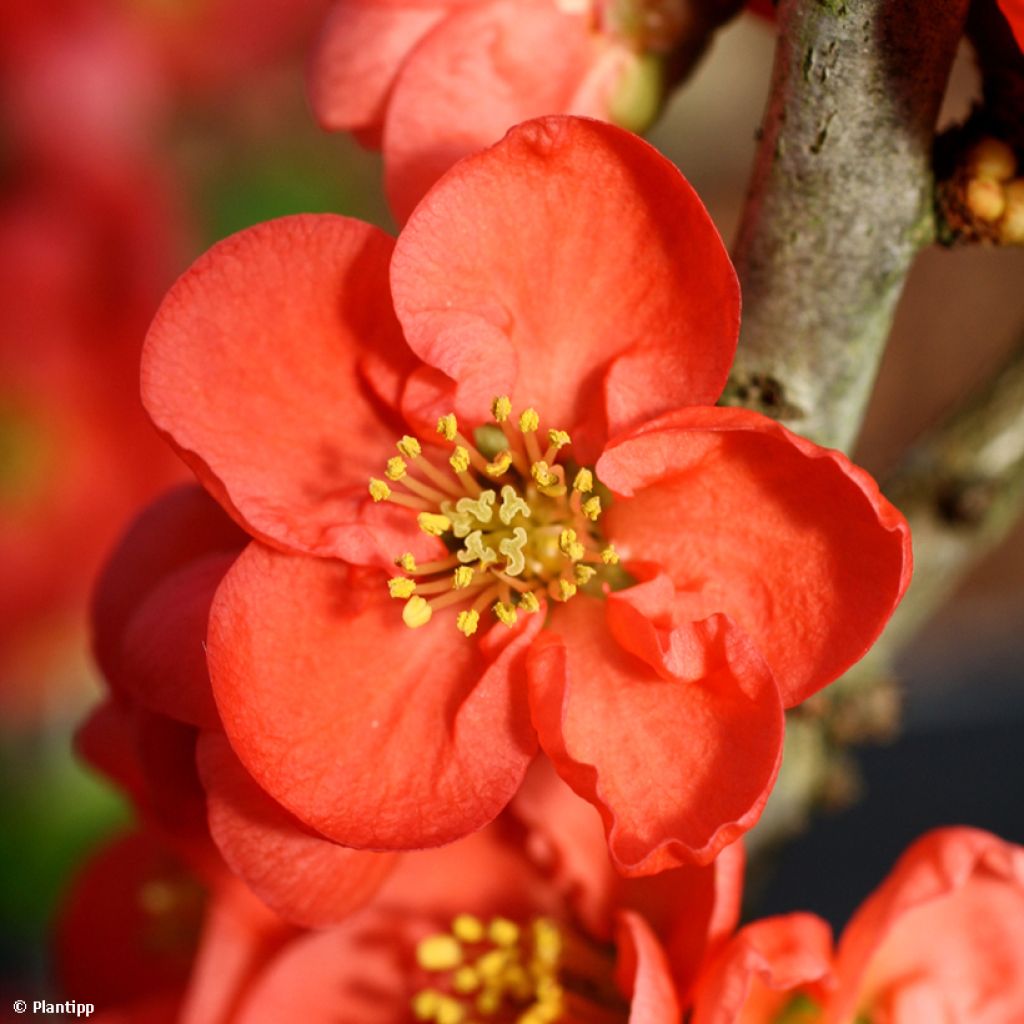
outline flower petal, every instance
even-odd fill
[[[665,952],[647,923],[641,916],[629,911],[623,911],[618,915],[616,943],[619,952],[616,970],[617,982],[631,1000],[629,1024],[675,1024],[681,1019],[681,1011]]]
[[[142,396],[151,417],[226,510],[255,535],[279,547],[364,561],[381,557],[372,533],[379,518],[394,527],[394,511],[372,506],[367,493],[368,476],[379,475],[394,436],[357,373],[361,352],[371,350],[409,372],[415,365],[391,312],[387,275],[393,240],[372,226],[334,215],[306,215],[284,218],[247,229],[215,245],[174,285],[158,312],[145,342],[142,367]]]
[[[536,749],[521,681],[521,654],[540,625],[540,616],[527,616],[524,628],[510,639],[503,648],[486,657],[478,643],[464,639],[444,612],[419,631],[406,629],[399,604],[388,597],[383,575],[315,559],[284,555],[254,543],[243,554],[223,582],[212,610],[208,656],[216,700],[233,748],[259,785],[310,827],[347,846],[377,849],[401,849],[444,843],[475,830],[495,816],[514,794]]]
[[[866,652],[882,630],[910,582],[911,560],[909,529],[901,514],[883,498],[871,477],[836,451],[819,448],[766,418],[741,409],[681,409],[610,445],[597,464],[597,475],[618,497],[604,519],[605,530],[625,558],[654,562],[672,578],[693,619],[724,611],[753,637],[778,680],[786,706],[794,705],[836,678]]]
[[[672,678],[609,640],[604,614],[598,602],[577,598],[558,610],[552,629],[537,642],[529,662],[531,711],[543,747],[568,785],[598,808],[605,823],[611,856],[620,872],[631,876],[651,874],[681,865],[706,863],[756,822],[777,772],[781,754],[783,717],[776,684],[748,640],[722,616],[678,627],[679,646],[689,653]],[[613,617],[612,603],[625,599],[626,591],[609,597],[609,625]]]
[[[309,95],[314,112],[322,127],[329,131],[363,129],[380,125],[383,121],[385,105],[395,77],[404,60],[416,44],[454,5],[453,0],[432,2],[397,2],[385,0],[335,0],[312,56],[308,78]]]
[[[772,1024],[793,996],[810,987],[817,996],[829,985],[833,968],[831,930],[826,922],[812,914],[795,913],[757,921],[741,929],[723,949],[699,980],[695,998],[693,1024]]]
[[[208,618],[214,593],[236,557],[233,553],[212,555],[197,560],[169,575],[150,593],[129,622],[125,631],[118,670],[119,688],[142,706],[183,722],[205,728],[219,728],[220,723],[210,685],[205,652]]]
[[[397,856],[351,850],[331,842],[305,828],[258,787],[239,762],[225,737],[219,733],[204,733],[196,746],[200,776],[206,790],[211,835],[228,864],[266,904],[290,921],[308,927],[321,927],[341,920],[372,897],[393,866]]]
[[[239,552],[248,538],[202,488],[191,483],[170,490],[144,509],[130,525],[105,565],[94,591],[91,612],[94,653],[107,680],[117,691],[121,680],[120,662],[124,632],[129,621],[145,598],[168,575],[196,559],[219,552]]]
[[[508,392],[519,407],[535,405],[547,425],[572,431],[577,458],[595,456],[607,426],[615,432],[678,405],[715,402],[725,381],[736,344],[739,308],[736,278],[718,234],[698,198],[673,165],[642,140],[610,125],[571,117],[547,117],[515,128],[497,145],[460,163],[435,187],[412,216],[397,245],[392,270],[395,305],[411,348],[422,358],[458,382],[458,411],[472,418],[487,418],[493,396]]]
[[[540,115],[569,112],[575,92],[600,54],[597,38],[588,27],[586,15],[566,13],[549,0],[493,0],[468,5],[446,18],[413,49],[399,72],[388,104],[383,140],[387,192],[397,219],[404,222],[433,184],[458,160],[497,142],[511,127]]]
[[[1024,849],[978,829],[948,828],[931,832],[907,849],[887,879],[859,909],[843,933],[838,952],[837,973],[840,984],[826,1015],[827,1024],[843,1023],[862,1008],[888,1007],[893,1024],[911,1024],[911,1007],[925,1005],[942,1008],[941,1019],[949,1024],[996,1024],[1024,1018],[1024,980],[1020,958],[1024,943]]]

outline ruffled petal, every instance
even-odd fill
[[[312,56],[308,77],[308,89],[313,110],[322,127],[330,131],[373,128],[382,125],[385,105],[395,77],[408,54],[422,37],[456,5],[453,0],[432,2],[397,2],[391,0],[336,0],[327,18]]]
[[[240,552],[247,542],[247,536],[202,489],[194,484],[185,484],[168,491],[140,513],[130,525],[107,562],[95,588],[91,610],[94,653],[105,676],[115,690],[119,688],[123,634],[128,623],[146,597],[165,577],[196,559],[216,553]]]
[[[599,809],[605,825],[611,856],[620,872],[631,876],[651,874],[681,865],[707,863],[757,821],[777,772],[782,750],[783,715],[778,690],[768,670],[747,639],[722,616],[678,627],[673,645],[681,654],[669,671],[663,662],[655,667],[608,639],[613,603],[626,600],[627,590],[609,597],[608,624],[598,602],[577,598],[559,610],[551,629],[536,643],[529,662],[531,711],[542,745],[569,786]]]
[[[536,406],[545,424],[573,432],[574,452],[582,461],[596,454],[607,427],[616,432],[675,406],[715,402],[724,384],[735,349],[739,316],[738,284],[719,236],[697,196],[672,164],[636,136],[606,124],[570,117],[549,117],[518,126],[493,148],[462,161],[431,192],[411,218],[396,247],[391,273],[396,307],[411,347],[420,357],[458,382],[458,410],[472,419],[487,418],[493,396],[509,393],[518,407]]]
[[[693,1024],[773,1024],[786,1005],[797,995],[808,990],[819,996],[831,982],[833,964],[831,930],[826,922],[812,914],[797,913],[760,920],[745,927],[726,945],[699,981],[695,996]]]
[[[766,418],[741,409],[681,409],[610,445],[597,464],[598,477],[618,496],[602,522],[623,558],[655,563],[672,578],[693,620],[723,611],[753,637],[778,680],[786,706],[794,705],[836,678],[869,650],[909,585],[912,561],[908,526],[900,513],[882,496],[870,476],[836,451],[819,448]]]
[[[404,221],[435,182],[460,159],[497,142],[512,126],[541,115],[570,112],[574,94],[601,52],[598,37],[591,32],[585,15],[566,13],[550,0],[494,0],[469,5],[443,20],[409,55],[398,75],[388,104],[383,140],[387,192],[397,220]]]
[[[929,833],[906,851],[882,886],[863,904],[843,933],[837,958],[838,989],[826,1015],[827,1024],[845,1022],[862,1008],[885,1013],[892,1024],[914,1024],[913,1007],[941,1007],[943,1024],[999,1024],[1024,1018],[1024,974],[1021,970],[1021,951],[1024,947],[1024,849],[974,828],[948,828]]]
[[[180,278],[163,302],[146,339],[142,367],[142,398],[156,425],[171,440],[208,489],[241,524],[258,537],[278,547],[372,562],[382,557],[373,532],[398,533],[388,544],[402,550],[408,518],[371,503],[367,491],[368,476],[379,475],[395,438],[357,372],[362,352],[372,350],[407,373],[415,366],[392,313],[387,276],[393,241],[373,226],[329,214],[287,217],[247,229],[217,244]]]
[[[677,1024],[681,1016],[680,1006],[665,953],[651,929],[640,915],[627,911],[618,914],[617,942],[618,958],[616,973],[618,983],[631,1000],[629,1024]]]
[[[222,733],[207,733],[200,737],[197,752],[200,776],[206,789],[210,832],[227,863],[268,906],[290,921],[308,927],[320,927],[340,921],[372,897],[395,863],[396,856],[351,850],[331,842],[305,828],[258,787],[238,761]]]
[[[388,597],[383,577],[337,563],[281,554],[254,543],[235,564],[217,593],[211,617],[208,657],[217,705],[233,748],[259,785],[303,822],[331,839],[357,848],[400,849],[445,843],[475,830],[495,816],[514,794],[535,751],[522,680],[521,655],[540,625],[540,616],[527,616],[519,633],[501,634],[510,641],[485,656],[488,634],[478,643],[466,640],[453,626],[454,612],[440,612],[429,625],[413,632],[403,625],[401,605]]]

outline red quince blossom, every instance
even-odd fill
[[[239,881],[223,869],[200,876],[153,832],[142,829],[111,841],[82,866],[63,901],[56,925],[55,946],[58,975],[65,996],[94,1004],[101,1011],[94,1020],[181,1024],[218,1024],[233,1019],[235,1003],[249,982],[298,930],[269,912]]]
[[[405,857],[372,904],[333,929],[296,937],[250,984],[237,1016],[240,1024],[257,1024],[295,1017],[317,1024],[340,1020],[384,1024],[415,1020],[452,1021],[539,1022],[556,1020],[678,1024],[687,996],[675,986],[673,966],[686,976],[698,971],[705,950],[718,948],[718,929],[734,927],[742,880],[742,852],[731,848],[715,864],[702,868],[679,868],[652,879],[622,881],[609,863],[597,814],[585,807],[590,819],[567,847],[556,841],[543,846],[542,825],[524,836],[504,817],[478,834],[438,850],[416,852]],[[560,867],[563,854],[591,863],[584,888],[567,900]],[[579,903],[603,908],[602,914],[581,919],[575,911]],[[541,865],[523,852],[530,848],[549,851]],[[673,964],[673,949],[690,956],[690,962]]]
[[[960,827],[937,830],[921,838],[904,853],[887,879],[860,908],[845,929],[834,955],[829,926],[811,913],[763,919],[740,930],[713,961],[699,982],[693,1024],[960,1024],[1007,1024],[1024,1018],[1024,849],[980,830]]]
[[[314,110],[324,129],[352,131],[384,153],[386,189],[395,214],[403,222],[428,189],[458,159],[494,143],[513,125],[541,115],[563,113],[594,116],[640,132],[656,113],[662,93],[660,65],[685,27],[684,15],[663,0],[336,0],[311,63],[309,88]]]
[[[775,777],[781,752],[783,710],[837,677],[871,645],[909,582],[908,526],[864,472],[753,412],[715,408],[736,346],[739,302],[735,275],[707,213],[677,170],[637,137],[601,122],[555,116],[518,127],[496,146],[461,162],[430,192],[397,242],[371,226],[333,215],[287,218],[245,231],[214,248],[183,276],[165,301],[146,340],[142,372],[143,399],[155,422],[226,510],[256,539],[231,566],[212,603],[207,656],[218,713],[231,746],[256,784],[310,829],[347,846],[384,851],[443,844],[482,827],[511,800],[540,744],[572,789],[599,808],[619,870],[638,875],[710,859],[754,823]]]
[[[94,646],[111,693],[80,730],[76,745],[85,759],[127,791],[148,829],[201,876],[218,876],[230,868],[272,909],[291,922],[312,927],[334,923],[368,900],[392,867],[394,856],[345,849],[304,827],[255,785],[224,742],[203,653],[211,600],[219,582],[244,545],[246,536],[199,487],[191,484],[169,492],[138,516],[112,555],[98,583],[93,608]]]

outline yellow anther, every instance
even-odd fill
[[[420,529],[424,532],[432,536],[439,537],[444,533],[451,528],[452,524],[450,519],[446,515],[424,512],[418,514],[417,519]]]
[[[400,456],[396,456],[389,459],[386,466],[385,475],[393,482],[401,480],[406,475],[407,469],[407,465],[404,459]]]
[[[531,407],[524,410],[519,419],[519,428],[521,432],[526,433],[535,432],[538,430],[540,421],[538,412]]]
[[[594,482],[592,471],[586,468],[581,468],[576,475],[573,484],[573,489],[581,493],[588,493],[593,490]]]
[[[438,972],[451,970],[461,965],[463,961],[463,950],[461,944],[454,936],[446,934],[437,934],[421,940],[416,948],[416,958],[419,965],[426,970]]]
[[[596,574],[597,570],[591,566],[583,564],[576,564],[574,567],[574,574],[577,584],[583,586],[590,582]]]
[[[481,982],[479,974],[471,967],[467,965],[459,968],[453,975],[452,980],[452,986],[455,991],[463,995],[472,993],[479,989]]]
[[[531,469],[531,474],[535,481],[542,487],[549,487],[559,483],[559,479],[551,470],[547,462],[541,460],[532,464]]]
[[[502,502],[499,512],[499,519],[506,525],[510,525],[516,515],[531,516],[531,510],[528,504],[516,491],[514,487],[506,484],[501,488]]]
[[[439,1002],[433,1018],[439,1024],[463,1024],[466,1020],[468,1010],[462,1003],[449,996],[443,996]]]
[[[562,939],[558,927],[548,918],[537,918],[532,923],[534,956],[546,964],[553,964],[560,958],[562,947]]]
[[[557,449],[567,446],[571,444],[571,440],[570,436],[567,432],[562,430],[550,429],[548,432],[549,443]]]
[[[462,473],[468,470],[470,463],[470,458],[468,450],[459,444],[454,450],[452,454],[449,458],[449,464],[456,473]]]
[[[405,604],[402,615],[403,621],[407,627],[414,629],[426,625],[432,617],[432,609],[429,603],[422,596],[414,595]]]
[[[395,564],[407,572],[413,572],[416,568],[415,558],[411,552],[405,552],[395,560]]]
[[[601,502],[599,496],[595,495],[583,502],[582,506],[582,510],[585,516],[592,521],[596,521],[600,516],[602,511]]]
[[[508,396],[503,395],[495,398],[492,404],[492,415],[495,422],[500,423],[507,421],[512,409],[511,402]]]
[[[460,914],[454,918],[451,928],[452,934],[464,943],[479,943],[484,938],[485,930],[483,922],[476,915],[466,914]]]
[[[499,978],[505,970],[508,962],[508,952],[502,949],[494,949],[478,958],[475,964],[476,969],[482,978],[488,981]]]
[[[422,452],[421,446],[418,440],[414,437],[405,434],[396,446],[400,454],[410,459],[414,459],[420,456]]]
[[[487,464],[486,469],[488,475],[496,477],[500,476],[507,472],[512,463],[512,457],[509,451],[502,451],[497,454],[493,461]]]
[[[466,537],[464,543],[464,550],[457,552],[457,559],[464,564],[470,564],[475,561],[479,561],[484,566],[498,561],[498,556],[494,550],[483,543],[483,536],[481,530],[475,530]]]
[[[440,417],[437,423],[436,432],[448,441],[454,440],[458,430],[457,419],[453,412]]]
[[[564,579],[559,579],[558,583],[559,587],[559,596],[562,601],[566,602],[572,598],[577,592],[577,585]]]
[[[473,635],[477,630],[479,619],[479,613],[473,609],[460,611],[457,616],[456,625],[458,630],[467,638]]]
[[[414,1017],[421,1021],[431,1021],[435,1016],[440,1000],[444,998],[442,993],[434,989],[424,989],[413,997],[411,1005]]]
[[[465,589],[471,585],[474,577],[474,570],[468,566],[459,566],[454,570],[453,579],[453,589]]]
[[[517,612],[515,607],[499,601],[493,607],[494,612],[498,619],[506,626],[510,628],[517,622]]]
[[[505,572],[511,576],[518,576],[525,570],[525,560],[524,549],[528,538],[526,530],[521,526],[517,526],[513,531],[513,535],[502,540],[499,544],[499,552],[507,557]]]
[[[415,592],[416,584],[414,580],[404,577],[396,577],[388,580],[388,588],[391,597],[404,599],[410,597]]]
[[[497,1013],[501,1006],[503,999],[502,993],[500,989],[487,989],[478,996],[475,1003],[477,1011],[485,1016],[491,1016]]]
[[[563,554],[567,556],[571,561],[576,562],[580,561],[585,555],[585,548],[577,539],[576,531],[571,528],[567,528],[562,530],[559,536],[559,547]]]
[[[488,937],[496,946],[508,948],[517,944],[520,936],[520,929],[514,922],[502,917],[494,917],[488,925]]]
[[[540,610],[540,603],[535,593],[531,591],[522,595],[519,602],[518,608],[527,613],[534,613]]]
[[[371,478],[369,485],[369,492],[374,502],[378,502],[389,499],[391,493],[391,489],[384,481],[376,478]]]
[[[618,565],[620,558],[613,545],[610,545],[601,551],[602,560],[605,564],[614,565]]]

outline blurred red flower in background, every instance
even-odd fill
[[[640,132],[657,112],[663,94],[658,61],[670,50],[684,20],[665,5],[639,0],[612,3],[575,0],[335,0],[310,68],[310,94],[316,115],[324,129],[355,131],[364,142],[384,150],[386,191],[397,218],[403,222],[429,188],[458,159],[494,143],[513,125],[544,114],[567,113],[599,117]]]
[[[846,927],[834,956],[828,924],[811,914],[795,914],[758,921],[738,931],[700,981],[693,1024],[846,1024],[856,1018],[883,1024],[919,1024],[924,1021],[951,1024],[1002,1024],[1024,1018],[1024,977],[1020,969],[1020,952],[1024,945],[1024,849],[979,830],[961,827],[937,830],[921,838],[905,852],[883,884],[862,905]]]
[[[738,410],[714,409],[736,345],[738,294],[734,273],[704,208],[674,167],[633,135],[595,121],[551,117],[513,130],[502,144],[466,160],[430,193],[397,243],[368,225],[335,217],[285,218],[238,234],[203,257],[167,297],[145,343],[143,399],[158,426],[241,526],[257,538],[228,571],[214,601],[208,642],[213,691],[231,745],[254,780],[309,828],[354,848],[401,849],[450,842],[490,821],[513,796],[540,743],[571,787],[601,809],[614,860],[626,872],[644,874],[693,861],[705,862],[757,820],[781,757],[782,709],[822,687],[862,655],[885,623],[909,580],[909,541],[904,520],[840,453],[824,452],[766,419]],[[491,428],[509,448],[485,472],[485,458],[444,414],[437,425],[449,446],[405,438],[388,461],[403,423],[429,432],[445,411],[476,427],[486,419],[494,395],[507,423]],[[601,454],[595,474],[581,472],[570,495],[558,453],[572,433],[572,450],[581,465]],[[498,534],[470,528],[492,520],[480,481],[504,482]],[[465,596],[450,626],[408,631]],[[624,567],[644,582],[609,594],[621,548]],[[492,601],[501,624],[467,640]],[[552,430],[546,456],[535,439],[540,420]],[[549,630],[532,614],[555,598]],[[395,558],[411,573],[384,583]],[[533,535],[527,494],[544,526]],[[365,481],[385,466],[395,492],[383,480]],[[508,557],[503,573],[487,537]],[[525,410],[516,433],[507,410]],[[404,614],[387,595],[408,598]]]
[[[1024,0],[998,0],[999,6],[1007,20],[1021,49],[1024,50]]]

